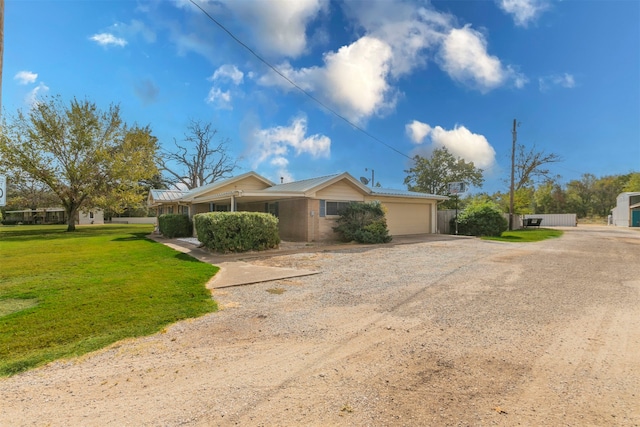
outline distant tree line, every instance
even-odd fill
[[[520,188],[515,193],[514,211],[518,214],[576,213],[578,218],[597,217],[606,217],[616,205],[617,196],[623,192],[640,191],[640,172],[606,176],[599,178],[592,174],[583,174],[580,179],[573,180],[564,185],[560,184],[557,178],[546,180],[538,185],[531,185]],[[469,197],[468,199],[492,199],[508,213],[509,199],[509,193],[497,192],[490,195],[483,193]]]
[[[606,217],[615,206],[617,197],[622,192],[640,191],[640,172],[598,177],[592,174],[585,174],[579,179],[570,181],[565,185],[560,184],[560,177],[551,175],[548,165],[552,163],[560,162],[561,158],[553,153],[546,153],[533,147],[528,149],[523,145],[518,145],[515,154],[514,183],[514,214],[576,213],[579,218],[592,217]],[[447,185],[452,182],[462,182],[471,187],[480,188],[484,182],[483,170],[459,157],[455,157],[446,147],[434,149],[429,157],[415,156],[412,167],[406,171],[405,183],[409,190],[449,196]],[[493,202],[504,212],[509,212],[510,198],[509,183],[505,182],[506,191],[492,193],[476,193],[460,197],[456,206],[460,209],[477,202]],[[449,195],[453,198],[440,205],[441,209],[454,209],[457,195]]]

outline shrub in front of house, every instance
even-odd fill
[[[379,243],[388,243],[392,238],[388,232],[384,209],[380,202],[375,201],[367,203],[352,203],[338,213],[340,216],[337,221],[337,226],[333,227],[334,231],[339,234],[342,240],[348,242],[353,241],[370,244]]]
[[[181,214],[163,214],[158,217],[158,224],[160,233],[167,238],[188,237],[192,237],[193,226],[191,221],[187,215]]]
[[[263,250],[277,248],[280,243],[277,218],[271,214],[255,212],[211,212],[194,215],[194,224],[198,239],[207,248],[221,253],[234,252],[243,252],[251,250]]]
[[[508,227],[508,223],[501,211],[496,205],[490,202],[481,202],[469,206],[458,215],[458,234],[477,236],[494,236],[499,237]],[[451,233],[455,233],[455,217],[450,222]]]

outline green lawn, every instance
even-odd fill
[[[0,226],[0,375],[10,375],[56,359],[80,355],[103,347],[124,338],[151,334],[176,321],[214,311],[218,308],[204,285],[219,269],[145,238],[152,230],[151,225],[106,225],[100,226],[78,227],[75,233],[65,233],[66,226]]]
[[[534,228],[529,228],[527,229],[523,229],[503,232],[501,237],[482,237],[486,240],[494,240],[508,242],[534,242],[552,238],[560,237],[564,232],[560,230],[541,228],[532,229]]]

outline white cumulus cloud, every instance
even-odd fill
[[[294,69],[287,63],[282,64],[278,69],[285,75],[305,90],[313,92],[322,100],[329,103],[349,119],[355,122],[360,122],[368,117],[394,105],[394,100],[391,86],[387,81],[390,69],[391,51],[389,45],[378,39],[366,36],[349,45],[341,47],[338,51],[325,54],[323,66]],[[279,76],[272,73],[258,79],[259,83],[265,85],[276,85],[286,89],[291,89],[291,85]]]
[[[14,77],[15,81],[17,79],[19,84],[25,85],[33,83],[37,80],[38,74],[30,71],[19,71]]]
[[[442,69],[447,72],[452,79],[477,89],[484,93],[504,84],[509,80],[513,80],[516,87],[522,87],[526,82],[526,78],[518,73],[511,67],[505,67],[497,57],[489,54],[487,50],[487,43],[483,34],[467,25],[461,28],[455,28],[451,30],[444,41],[440,53],[440,61]]]
[[[214,2],[206,2],[202,5],[209,13],[217,15],[228,15],[233,21],[243,22],[243,27],[252,33],[253,38],[252,45],[257,46],[259,53],[270,56],[297,57],[304,53],[308,45],[307,25],[317,17],[319,13],[328,8],[329,0],[279,0],[257,1],[221,0]],[[185,0],[180,0],[175,3],[179,7],[188,8],[197,13],[202,13]]]
[[[395,78],[411,72],[418,67],[423,67],[427,63],[429,51],[438,46],[452,23],[452,16],[424,7],[416,7],[416,4],[400,0],[393,1],[387,0],[372,0],[364,2],[349,2],[344,4],[345,13],[352,19],[365,31],[366,35],[382,40],[391,47],[392,54],[390,72]]]
[[[406,133],[414,143],[419,144],[423,142],[425,138],[429,133],[433,129],[428,124],[415,120],[405,126]]]
[[[422,152],[432,150],[433,148],[446,147],[450,153],[469,162],[473,162],[476,167],[486,169],[494,165],[495,161],[495,151],[486,138],[482,135],[473,133],[465,127],[457,124],[453,129],[447,130],[439,126],[433,127],[425,123],[416,120],[406,125],[406,131],[408,135],[415,143],[419,144],[428,139],[431,143],[431,147],[427,147],[427,150],[421,149],[417,150]]]
[[[226,64],[219,67],[210,78],[211,81],[221,80],[226,81],[230,81],[237,85],[243,82],[244,73],[238,69],[235,65],[230,64]]]
[[[294,118],[289,126],[280,126],[264,129],[256,129],[251,136],[252,142],[251,152],[254,157],[253,164],[254,169],[267,160],[273,166],[277,166],[280,174],[288,179],[292,178],[285,169],[289,162],[288,157],[292,150],[294,155],[308,154],[315,158],[329,157],[330,153],[331,140],[326,136],[319,134],[307,135],[307,119],[303,117]]]
[[[337,51],[325,55],[325,68],[321,71],[324,75],[321,82],[322,88],[332,101],[351,118],[357,121],[373,114],[393,102],[388,97],[391,88],[387,81],[387,77],[390,70],[391,49],[387,44],[377,39],[369,37],[364,37],[349,46],[344,46]]]
[[[532,22],[536,20],[542,13],[548,9],[550,5],[548,0],[498,0],[499,7],[505,12],[513,16],[514,22],[517,26],[526,27]]]
[[[90,40],[94,41],[102,46],[117,46],[124,47],[128,42],[123,38],[117,37],[110,33],[100,33],[94,35],[90,37]]]
[[[365,2],[348,2],[343,5],[346,15],[363,34],[359,39],[336,50],[325,52],[321,64],[296,68],[286,61],[277,66],[278,70],[304,90],[310,92],[353,122],[361,124],[373,115],[383,115],[394,108],[399,93],[396,84],[399,78],[427,65],[428,61],[432,60],[455,81],[484,93],[508,84],[520,89],[528,83],[527,77],[512,66],[504,64],[498,57],[490,54],[485,36],[468,25],[457,29],[455,17],[435,10],[429,6],[418,7],[413,3],[402,0],[372,0]],[[293,86],[275,73],[271,72],[258,78],[257,83],[268,86],[277,86],[285,90],[293,90]]]

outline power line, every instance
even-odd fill
[[[197,3],[193,0],[188,0],[213,22],[231,37],[235,41],[251,53],[255,57],[303,94],[331,113],[368,137],[392,150],[406,158],[413,160],[412,158],[394,147],[386,143],[351,121],[305,90],[271,64],[238,38],[229,30],[217,20],[213,17]]]

